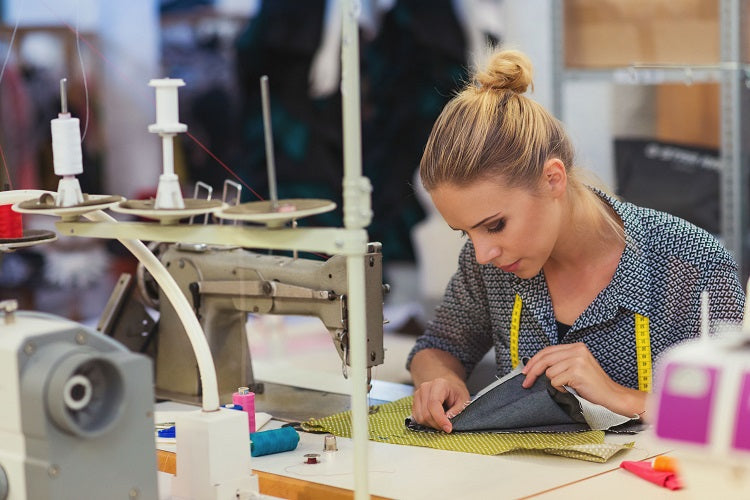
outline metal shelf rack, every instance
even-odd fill
[[[618,84],[646,85],[664,83],[702,83],[717,82],[720,86],[720,157],[722,166],[720,188],[721,226],[721,238],[725,246],[734,256],[740,268],[740,276],[745,280],[750,272],[748,230],[748,169],[750,165],[750,133],[748,125],[750,118],[750,64],[746,63],[747,54],[743,53],[743,42],[746,38],[747,28],[743,20],[748,14],[745,0],[719,0],[720,46],[720,61],[714,65],[658,65],[640,64],[608,69],[574,69],[565,67],[564,0],[552,0],[553,100],[553,112],[559,118],[563,117],[564,105],[563,88],[566,82],[584,80],[607,81]]]

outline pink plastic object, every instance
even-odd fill
[[[734,434],[732,442],[732,447],[739,451],[746,452],[750,451],[750,424],[750,372],[745,371],[742,375],[741,380],[741,387],[737,407],[737,412],[734,425]]]
[[[665,380],[659,403],[659,411],[656,426],[656,433],[659,437],[674,440],[693,443],[705,446],[709,445],[709,439],[712,422],[712,412],[716,398],[719,375],[717,368],[688,362],[673,361],[666,365]]]
[[[248,387],[240,387],[236,393],[233,393],[232,400],[234,404],[242,407],[242,410],[246,412],[248,417],[249,430],[250,434],[256,432],[254,396],[256,395],[250,391]]]

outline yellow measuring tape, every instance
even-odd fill
[[[652,376],[652,364],[650,342],[650,336],[649,321],[648,317],[635,313],[635,331],[638,383],[640,391],[651,392]],[[522,300],[520,295],[516,294],[511,318],[510,333],[510,350],[511,366],[515,369],[519,363],[519,342],[520,320],[522,305]]]
[[[635,319],[636,354],[638,366],[638,378],[639,390],[647,392],[651,392],[652,376],[652,365],[650,341],[650,337],[649,318],[636,313]]]

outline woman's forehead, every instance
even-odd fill
[[[516,187],[511,188],[492,182],[477,182],[467,185],[442,184],[430,191],[433,202],[438,210],[450,226],[463,229],[470,227],[487,218],[512,212],[514,208],[524,204],[530,193],[526,189]]]

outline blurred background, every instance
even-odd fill
[[[736,53],[728,53],[725,39],[735,13],[721,13],[727,2],[717,0],[653,1],[598,0],[362,0],[360,22],[363,171],[373,184],[370,240],[383,242],[384,280],[392,286],[385,305],[390,329],[412,335],[422,330],[453,271],[462,240],[445,226],[419,185],[416,172],[427,135],[442,107],[465,81],[472,56],[488,43],[526,51],[535,66],[533,97],[563,120],[576,146],[579,162],[624,199],[675,213],[725,239],[746,270],[746,128],[747,87],[730,87],[720,65],[734,56],[746,60],[746,36],[739,39]],[[269,76],[279,198],[314,197],[336,201],[338,210],[300,222],[328,226],[341,226],[342,135],[340,81],[340,20],[337,0],[1,0],[0,146],[3,154],[2,184],[15,189],[57,189],[52,166],[49,121],[59,113],[59,79],[67,78],[70,110],[81,120],[85,173],[79,177],[84,193],[120,194],[130,199],[154,197],[161,166],[161,140],[146,129],[156,118],[151,78],[181,78],[180,115],[189,132],[176,137],[176,169],[188,197],[199,180],[220,192],[226,178],[243,184],[242,202],[268,196],[259,78]],[[120,272],[132,272],[136,263],[117,243],[60,237],[57,242],[0,256],[0,298],[18,298],[22,308],[43,310],[86,322],[97,319]],[[52,220],[25,220],[25,225],[52,227]],[[731,200],[721,182],[738,185]],[[745,0],[736,4],[745,13]]]

